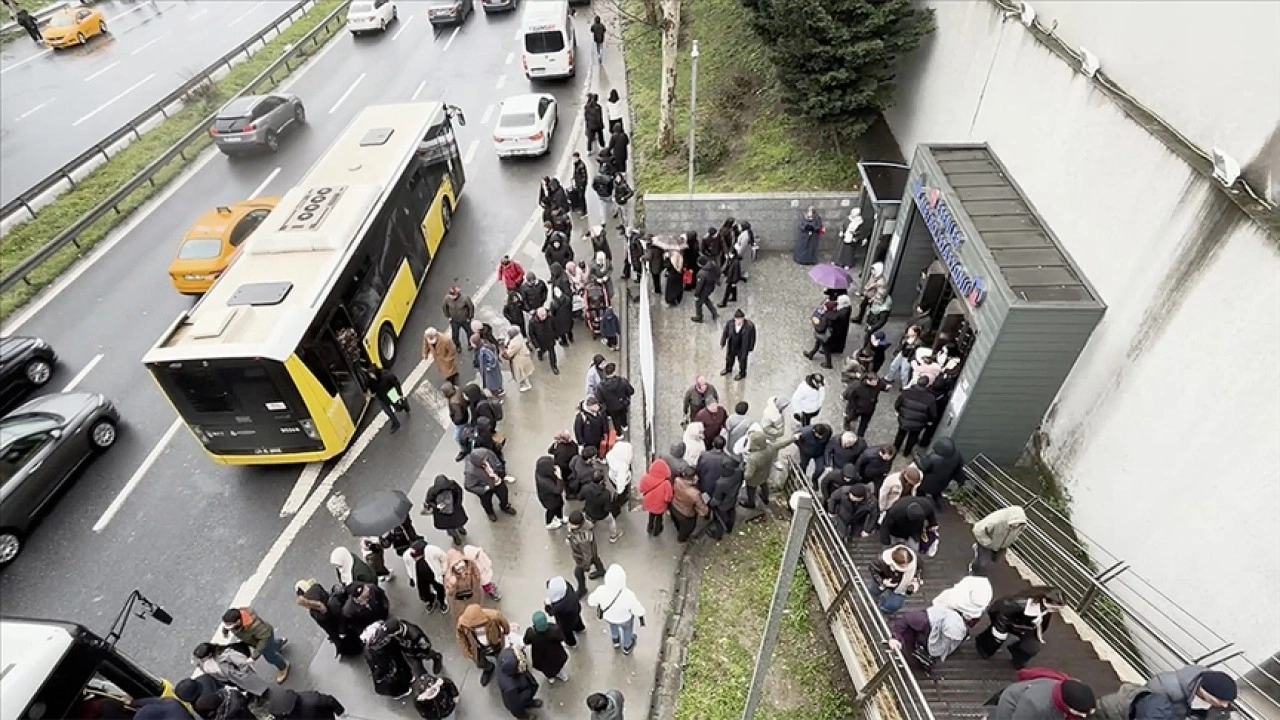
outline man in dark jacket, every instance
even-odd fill
[[[714,439],[722,435],[728,419],[728,411],[717,401],[711,401],[694,416],[694,421],[702,423],[704,428],[704,437],[708,444]]]
[[[718,391],[703,376],[699,375],[692,386],[686,392],[683,399],[682,408],[684,423],[691,421],[699,411],[712,401],[719,401]]]
[[[731,535],[735,525],[738,497],[744,482],[742,462],[726,456],[723,461],[718,478],[715,483],[707,504],[713,515],[713,521],[708,529],[712,537],[718,540],[725,535]]]
[[[855,464],[848,463],[842,466],[830,466],[819,481],[819,490],[823,498],[831,498],[840,487],[856,484],[860,481]]]
[[[1046,668],[1028,668],[1015,673],[1016,682],[1008,686],[987,701],[986,705],[994,707],[988,711],[987,720],[1062,720],[1066,718],[1085,718],[1093,713],[1097,704],[1093,691],[1089,686],[1062,673]]]
[[[545,307],[538,307],[533,314],[529,323],[530,340],[536,350],[537,357],[540,361],[546,354],[553,373],[559,375],[555,344],[556,336],[554,322]]]
[[[613,131],[609,139],[607,150],[610,164],[619,173],[626,172],[629,155],[629,137],[622,127],[618,126]]]
[[[826,454],[827,446],[831,439],[833,432],[830,426],[824,423],[818,423],[804,428],[797,434],[796,445],[799,455],[799,464],[802,471],[806,471],[811,461],[814,466],[811,480],[816,484],[826,468]]]
[[[460,287],[455,285],[450,287],[443,304],[443,311],[450,324],[451,337],[458,348],[471,347],[468,341],[471,335],[471,323],[475,315],[475,309],[471,298],[462,295]]]
[[[443,670],[443,656],[439,651],[435,650],[429,637],[420,626],[408,621],[391,618],[384,623],[383,630],[396,641],[409,664],[414,668],[416,676],[425,673],[425,663],[429,660],[432,664],[432,673],[438,675]]]
[[[927,376],[920,376],[912,387],[902,391],[895,403],[899,427],[893,443],[894,447],[900,450],[904,456],[910,455],[922,431],[937,419],[936,399],[928,389],[929,380]]]
[[[711,301],[712,296],[720,278],[720,272],[718,264],[713,259],[704,259],[695,277],[694,293],[696,301],[694,310],[695,314],[691,318],[692,322],[703,322],[703,308],[705,307],[713,322],[718,320],[718,313]]]
[[[852,543],[855,538],[869,536],[875,527],[879,512],[876,498],[870,486],[865,484],[842,485],[830,495],[827,504],[827,512],[834,518],[837,531],[845,543]]]
[[[756,339],[756,329],[754,323],[746,319],[743,310],[739,309],[734,312],[733,319],[726,323],[722,331],[720,342],[721,348],[725,349],[725,366],[719,375],[724,376],[731,374],[736,360],[738,367],[738,373],[734,376],[734,380],[743,380],[746,376],[749,354],[754,350]]]
[[[593,151],[596,146],[605,147],[604,130],[605,125],[602,106],[600,105],[598,95],[592,92],[587,98],[584,108],[584,124],[587,136],[587,148],[589,153]]]
[[[42,34],[37,21],[25,8],[18,10],[15,20],[18,25],[24,29],[36,44],[43,44]]]
[[[633,387],[626,378],[617,375],[617,367],[615,363],[607,363],[604,367],[604,378],[600,380],[596,393],[603,405],[604,411],[612,423],[616,431],[621,435],[627,428],[631,399],[635,392]]]
[[[1178,715],[1170,701],[1165,697],[1150,690],[1145,686],[1132,683],[1124,683],[1113,693],[1098,699],[1096,720],[1186,720],[1186,714]]]
[[[574,422],[574,433],[577,443],[581,446],[585,447],[589,446],[598,448],[608,435],[609,425],[609,420],[601,411],[600,403],[595,397],[589,397],[580,406]]]
[[[268,710],[276,720],[333,720],[346,712],[344,706],[332,696],[315,691],[298,691],[282,688],[271,690],[268,706]]]
[[[589,186],[588,170],[579,153],[574,152],[572,156],[573,160],[572,181],[568,194],[570,205],[572,210],[583,216],[587,216],[586,192]]]
[[[549,291],[546,282],[539,279],[533,271],[526,271],[524,279],[519,288],[523,306],[526,312],[531,314],[546,304]]]
[[[844,418],[846,427],[851,427],[857,421],[856,434],[860,437],[864,437],[872,417],[877,407],[880,395],[889,389],[889,384],[873,372],[867,372],[861,382],[851,383],[843,395],[846,402]]]
[[[904,544],[915,550],[919,549],[920,540],[927,530],[937,528],[936,510],[928,499],[914,496],[904,496],[887,509],[880,525],[880,538],[882,545],[887,546],[898,544]]]
[[[598,448],[594,446],[583,446],[579,454],[571,460],[569,465],[570,469],[567,478],[567,491],[569,499],[580,499],[579,494],[583,486],[591,482],[598,472],[607,472],[607,465],[598,458]]]
[[[896,455],[896,449],[890,445],[869,448],[863,452],[855,462],[858,477],[862,482],[872,484],[877,493],[891,469],[893,460]]]
[[[478,496],[484,510],[490,521],[497,521],[497,516],[492,505],[495,497],[499,500],[500,510],[509,515],[516,515],[516,509],[509,503],[509,494],[504,477],[505,469],[497,455],[489,448],[477,447],[466,458],[464,474],[464,486],[466,490]]]
[[[941,438],[933,445],[929,452],[914,461],[924,475],[917,494],[930,497],[937,509],[942,510],[942,494],[953,480],[962,487],[965,481],[963,457],[955,447],[954,442],[949,438]]]
[[[851,431],[846,431],[838,435],[834,435],[830,440],[826,449],[826,466],[830,468],[841,468],[856,461],[867,448],[866,441]]]
[[[1236,681],[1225,673],[1198,665],[1188,665],[1177,670],[1155,675],[1147,684],[1148,689],[1168,699],[1173,706],[1176,717],[1198,720],[1227,720],[1231,714],[1231,704],[1237,698],[1238,688]]]
[[[583,482],[579,490],[579,497],[584,502],[582,510],[587,519],[593,524],[598,524],[610,516],[611,503],[613,499],[610,491],[606,484],[605,472],[596,470],[590,478]]]
[[[699,456],[696,465],[696,471],[700,491],[707,495],[711,494],[726,465],[726,460],[730,459],[725,450],[726,442],[724,438],[716,435],[711,441],[707,450]]]

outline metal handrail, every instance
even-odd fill
[[[834,574],[838,586],[833,589],[834,597],[826,612],[830,620],[845,625],[851,637],[861,639],[861,663],[869,679],[863,688],[858,688],[854,703],[860,707],[871,704],[877,704],[880,717],[907,720],[934,720],[935,716],[903,654],[889,647],[890,631],[885,617],[867,588],[856,563],[842,541],[832,519],[820,501],[815,500],[805,551]],[[813,488],[793,458],[788,458],[785,486],[788,493],[799,491],[812,493]]]
[[[50,174],[31,187],[0,207],[0,224],[5,224],[16,213],[24,211],[32,218],[37,217],[37,210],[31,205],[35,200],[60,184],[67,183],[69,188],[74,188],[77,184],[72,174],[100,156],[110,158],[107,149],[132,134],[135,140],[142,136],[139,127],[152,120],[158,115],[168,118],[167,107],[185,98],[191,91],[204,83],[215,73],[225,67],[229,69],[232,61],[242,54],[247,58],[251,56],[250,47],[264,40],[265,36],[293,17],[298,12],[314,4],[316,0],[299,0],[286,11],[246,40],[202,70],[163,98]]]
[[[185,152],[198,141],[207,137],[207,127],[215,120],[216,112],[205,118],[145,168],[30,256],[0,278],[0,293],[6,292],[20,283],[25,282],[31,273],[61,249],[73,244],[79,247],[77,239],[84,230],[112,211],[119,213],[118,205],[134,191],[146,183],[155,184],[154,177],[176,157],[187,159]],[[255,92],[264,81],[269,81],[274,87],[274,74],[282,68],[292,72],[291,60],[303,52],[309,42],[319,44],[318,38],[347,8],[349,0],[337,7],[292,47],[237,93],[236,97]]]
[[[1021,564],[1046,583],[1062,588],[1071,606],[1108,647],[1142,678],[1190,664],[1212,665],[1236,677],[1242,691],[1237,702],[1237,716],[1257,720],[1280,717],[1280,701],[1274,689],[1280,685],[1275,675],[1256,665],[1212,629],[1133,572],[1128,564],[1073,527],[1070,519],[981,454],[965,466],[966,483],[953,499],[979,517],[1013,504],[1023,507],[1028,516],[1028,525],[1011,550]]]

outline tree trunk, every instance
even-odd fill
[[[675,113],[679,28],[681,9],[681,0],[662,0],[662,16],[661,20],[662,42],[662,82],[660,96],[660,126],[659,147],[664,152],[669,152],[675,149]]]
[[[642,0],[642,4],[644,9],[644,14],[646,22],[653,27],[659,27],[659,13],[658,0]]]

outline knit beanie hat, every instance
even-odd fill
[[[1090,713],[1096,709],[1096,700],[1092,688],[1076,680],[1065,680],[1061,687],[1063,703],[1071,710],[1081,713]]]
[[[1238,688],[1235,681],[1228,675],[1220,671],[1208,670],[1200,676],[1199,689],[1215,698],[1224,702],[1233,702],[1237,697]]]

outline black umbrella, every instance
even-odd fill
[[[345,526],[357,537],[375,537],[383,535],[391,531],[396,527],[406,522],[414,505],[403,491],[379,491],[363,498],[346,517]]]

